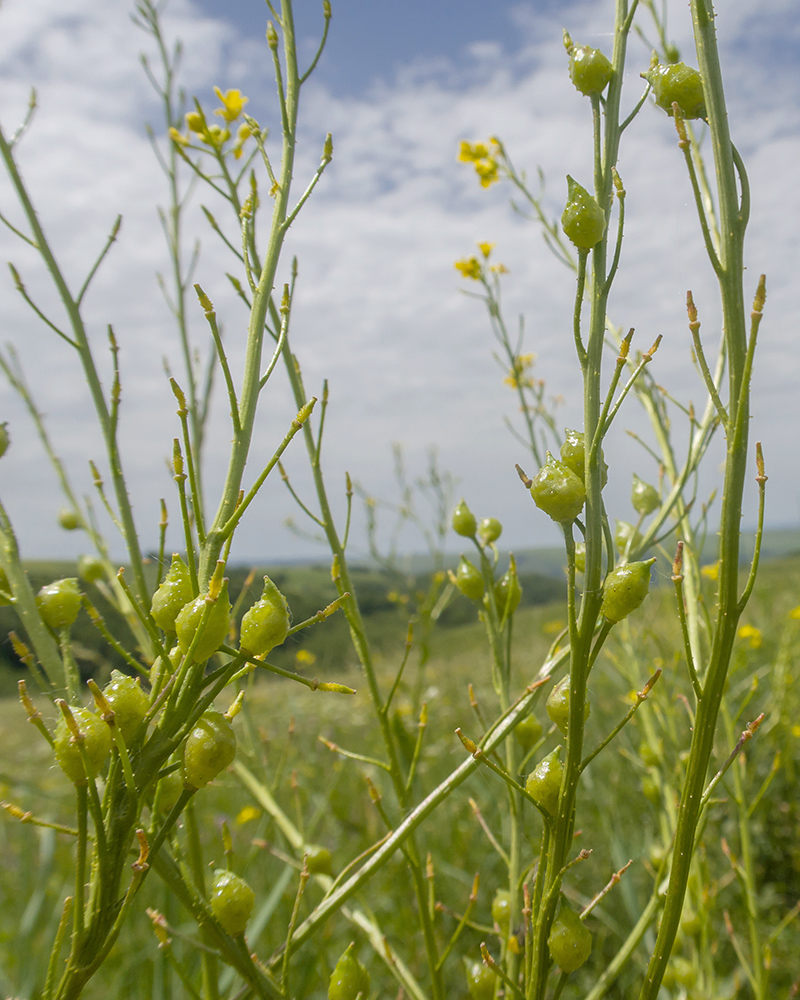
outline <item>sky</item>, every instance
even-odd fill
[[[326,132],[333,133],[334,159],[291,231],[277,280],[286,281],[292,254],[300,263],[291,330],[309,392],[330,385],[323,465],[341,516],[346,472],[371,496],[395,500],[391,445],[401,443],[411,478],[424,472],[431,447],[477,516],[497,516],[506,528],[500,546],[516,550],[557,543],[559,531],[533,504],[515,476],[514,462],[536,471],[503,422],[517,418],[513,393],[504,385],[484,309],[452,265],[487,240],[509,272],[503,279],[503,301],[510,326],[525,316],[525,352],[536,353],[535,375],[545,379],[562,427],[580,426],[580,387],[570,329],[575,279],[549,254],[535,225],[511,209],[507,184],[481,189],[470,167],[456,160],[459,143],[500,135],[518,167],[545,176],[544,205],[554,219],[564,206],[567,172],[588,185],[591,176],[589,103],[570,84],[560,32],[566,26],[577,41],[610,49],[611,0],[487,4],[464,0],[334,0],[329,44],[303,92],[295,185],[300,192],[317,165]],[[123,229],[85,299],[86,315],[108,385],[106,330],[111,323],[120,346],[122,397],[120,432],[134,510],[147,548],[156,542],[160,497],[167,498],[173,525],[167,546],[178,549],[177,502],[167,463],[178,428],[163,359],[180,378],[180,356],[155,274],[169,267],[156,209],[167,193],[144,123],[165,147],[158,103],[142,71],[140,53],[155,57],[152,42],[131,22],[129,4],[87,0],[5,0],[0,10],[0,122],[8,135],[22,119],[32,85],[37,91],[38,113],[19,146],[19,159],[40,217],[73,285],[79,286],[119,212]],[[795,0],[767,0],[754,15],[747,0],[729,0],[717,12],[732,132],[748,168],[753,193],[744,285],[749,300],[760,272],[768,276],[768,299],[753,382],[752,438],[763,440],[768,475],[768,525],[796,526],[800,517],[800,457],[794,429],[800,420],[800,362],[795,301],[800,215],[800,25]],[[664,335],[650,372],[683,403],[702,401],[702,385],[692,365],[684,302],[691,287],[709,344],[719,333],[719,312],[672,126],[661,111],[646,105],[625,135],[619,164],[628,194],[626,236],[609,314],[645,348]],[[250,99],[246,110],[273,131],[277,123],[261,0],[170,0],[162,13],[165,36],[183,41],[182,86],[210,112],[217,104],[212,88],[240,88]],[[75,353],[37,320],[3,273],[0,343],[12,344],[75,488],[98,506],[87,462],[106,465]],[[6,384],[0,384],[0,420],[7,420],[13,444],[0,465],[0,498],[12,517],[24,557],[76,556],[87,548],[84,536],[58,528],[59,486],[21,403]],[[286,528],[287,516],[309,531],[278,476],[273,476],[242,525],[232,558],[250,563],[325,556],[318,543]],[[210,192],[195,190],[186,235],[202,242],[197,278],[218,308],[235,372],[241,361],[246,318],[224,275],[236,262],[208,229],[199,205],[226,216]],[[606,496],[611,518],[633,519],[628,497],[632,472],[656,482],[657,466],[625,431],[647,434],[641,411],[631,399],[605,445],[611,474]],[[263,399],[250,468],[253,478],[282,438],[294,413],[286,382],[276,374]],[[32,250],[6,230],[0,232],[1,259],[13,261],[40,309],[58,320],[58,304]],[[223,392],[218,384],[207,450],[207,506],[215,507],[230,435]],[[311,59],[322,27],[321,4],[296,3],[300,58]],[[634,38],[624,100],[635,104],[650,47]],[[688,5],[670,2],[670,35],[692,63]],[[293,486],[308,498],[309,482],[299,441],[285,455]],[[8,181],[0,178],[0,212],[16,226],[21,217]],[[700,489],[712,490],[722,453],[716,450]],[[356,512],[353,553],[364,552],[363,518]],[[206,341],[199,309],[190,322],[198,344]],[[749,490],[743,525],[754,523],[755,494]],[[419,549],[420,539],[409,532],[405,545]]]

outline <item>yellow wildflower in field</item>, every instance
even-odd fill
[[[762,635],[761,630],[754,626],[748,625],[743,625],[738,630],[738,634],[739,638],[748,640],[750,648],[755,649],[759,648],[762,644]]]
[[[789,618],[795,620],[800,620],[800,605],[799,605],[791,610],[790,610],[789,614]]]
[[[259,817],[260,815],[260,810],[253,806],[245,806],[240,811],[236,817],[236,821],[237,825],[243,825]]]
[[[532,368],[535,361],[536,355],[532,353],[517,355],[513,360],[513,365],[509,370],[509,375],[504,378],[503,382],[515,390],[521,387],[533,387],[533,380],[528,373]]]
[[[296,663],[299,665],[312,665],[316,662],[317,658],[315,654],[309,650],[303,649],[299,649],[295,656]]]
[[[241,115],[244,105],[248,102],[248,98],[243,96],[239,90],[230,89],[224,95],[219,87],[215,87],[214,90],[218,98],[224,106],[213,113],[222,117],[228,122],[233,122]]]
[[[460,260],[455,262],[454,267],[461,273],[463,277],[473,280],[480,280],[482,271],[480,261],[474,256],[469,258]]]
[[[487,187],[492,183],[499,180],[499,169],[497,161],[486,144],[482,143],[472,144],[463,140],[460,144],[458,157],[459,161],[473,164],[482,187]]]
[[[185,146],[189,144],[190,140],[188,136],[184,136],[179,130],[172,126],[169,130],[169,134],[172,141],[179,145]]]
[[[186,124],[189,129],[199,135],[203,135],[206,130],[206,125],[202,114],[196,112],[190,112],[185,115]]]
[[[490,256],[491,252],[495,245],[494,243],[482,242],[477,244],[480,251],[484,258],[488,258]]]
[[[719,561],[702,567],[700,572],[702,576],[710,580],[716,581],[719,576]]]
[[[791,729],[791,734],[796,738],[800,738],[800,725],[794,725]]]

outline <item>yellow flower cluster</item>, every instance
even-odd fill
[[[738,634],[739,638],[748,640],[748,643],[751,649],[757,649],[761,647],[762,643],[762,634],[760,629],[754,626],[748,625],[743,625],[738,630]]]
[[[455,262],[454,267],[466,278],[473,280],[480,280],[485,276],[483,261],[487,261],[495,245],[496,244],[487,242],[478,242],[477,245],[483,260],[473,256]],[[508,269],[501,263],[490,266],[489,270],[495,273],[502,274],[508,273]]]
[[[472,163],[477,174],[482,187],[487,187],[500,179],[497,155],[500,147],[497,139],[491,138],[487,143],[470,143],[462,140],[459,148],[458,161]]]
[[[209,125],[202,111],[189,112],[184,116],[188,132],[185,135],[175,128],[170,128],[169,134],[175,144],[184,147],[189,146],[193,138],[192,132],[203,143],[220,152],[231,137],[231,132],[227,126],[241,116],[244,106],[250,100],[238,90],[229,90],[223,94],[219,87],[214,87],[215,93],[223,105],[213,113],[223,118],[226,124],[224,127],[217,124]],[[241,157],[244,144],[253,132],[247,123],[241,123],[237,131],[235,141],[230,151],[237,160]]]
[[[509,370],[509,374],[503,381],[513,389],[517,390],[520,386],[529,388],[534,385],[534,381],[529,373],[535,363],[536,355],[532,353],[516,355],[513,360],[513,366]]]

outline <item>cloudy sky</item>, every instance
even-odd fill
[[[459,142],[500,135],[518,167],[545,172],[547,210],[555,218],[564,204],[567,172],[587,183],[590,177],[588,103],[569,82],[560,31],[567,26],[576,40],[610,49],[611,0],[510,2],[467,0],[334,0],[330,42],[316,73],[303,92],[297,190],[316,167],[326,131],[334,134],[335,158],[290,235],[280,279],[284,281],[291,253],[300,259],[292,332],[310,392],[328,378],[331,392],[324,462],[332,492],[341,493],[345,470],[375,496],[392,499],[391,443],[402,443],[412,475],[422,472],[431,446],[476,513],[502,519],[508,548],[554,543],[558,534],[521,488],[512,466],[527,459],[502,422],[514,416],[514,399],[492,357],[494,346],[481,304],[468,297],[453,263],[487,240],[506,267],[504,302],[511,325],[524,313],[527,350],[537,354],[536,374],[561,398],[559,423],[580,426],[580,394],[570,330],[574,278],[547,251],[535,226],[510,210],[507,186],[480,189],[470,168],[455,159]],[[180,358],[154,274],[168,267],[155,205],[166,200],[166,187],[147,140],[146,121],[161,135],[159,108],[138,60],[154,46],[130,21],[131,4],[105,0],[5,0],[0,9],[0,122],[8,135],[22,118],[31,86],[37,88],[39,111],[18,155],[38,210],[70,280],[78,287],[118,212],[125,216],[120,237],[86,301],[86,316],[101,356],[108,323],[119,340],[123,382],[122,437],[135,513],[147,545],[156,539],[159,497],[177,509],[166,460],[178,427],[164,373],[164,356],[179,373]],[[766,0],[755,15],[748,0],[720,4],[719,19],[732,132],[749,169],[754,199],[747,247],[747,297],[766,271],[769,294],[754,382],[753,437],[763,439],[769,474],[769,523],[794,527],[800,518],[798,444],[800,362],[795,301],[800,220],[800,25],[795,0]],[[609,310],[621,327],[635,327],[641,350],[664,334],[651,373],[682,400],[702,401],[702,387],[692,367],[684,307],[686,289],[693,288],[709,343],[718,335],[718,311],[671,125],[664,114],[647,106],[626,133],[619,163],[629,199],[622,267]],[[262,0],[170,0],[163,17],[165,33],[186,46],[181,81],[210,110],[217,105],[212,87],[240,88],[251,98],[247,108],[263,125],[275,126]],[[0,278],[2,341],[13,344],[79,494],[92,494],[88,459],[105,464],[76,359],[66,345],[36,321],[4,273]],[[19,402],[4,383],[0,388],[0,419],[8,420],[14,444],[0,465],[0,496],[13,517],[25,556],[76,555],[86,544],[57,527],[58,486]],[[267,561],[323,552],[285,529],[293,504],[276,476],[242,528],[235,558]],[[197,191],[189,232],[203,241],[197,277],[218,308],[235,368],[246,320],[223,275],[236,263],[211,235],[198,210],[201,202],[225,216],[208,192]],[[612,517],[628,519],[630,472],[655,481],[654,462],[629,442],[626,427],[645,433],[640,412],[632,400],[605,449],[612,470],[607,499]],[[285,382],[277,376],[266,395],[254,448],[253,476],[281,438],[293,413]],[[29,249],[0,231],[1,259],[14,261],[41,308],[61,321],[46,278]],[[208,454],[209,506],[214,506],[229,436],[224,399],[218,394]],[[322,20],[317,3],[296,3],[301,54],[312,55]],[[624,102],[636,103],[650,49],[634,38]],[[692,63],[687,4],[670,2],[670,34]],[[0,181],[0,211],[16,225],[21,217],[5,178]],[[308,487],[299,446],[286,459],[299,491]],[[202,316],[197,314],[192,331],[203,342]],[[754,521],[753,495],[744,524]]]

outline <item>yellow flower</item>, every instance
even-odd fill
[[[759,648],[762,644],[762,635],[761,630],[756,627],[749,625],[743,625],[738,630],[738,634],[739,638],[748,640],[750,648],[755,649]]]
[[[230,133],[228,129],[224,129],[215,124],[208,127],[201,136],[201,141],[219,150],[230,137]]]
[[[190,112],[185,115],[185,120],[188,128],[192,131],[201,136],[205,134],[206,130],[206,125],[203,115],[196,111],[194,112]]]
[[[509,369],[509,374],[503,381],[513,389],[517,389],[521,386],[529,388],[533,386],[533,380],[528,373],[532,368],[535,361],[536,355],[532,353],[515,356],[513,363],[513,367]]]
[[[301,649],[295,654],[295,659],[298,665],[302,664],[307,665],[311,665],[316,662],[317,658],[313,652],[305,649]]]
[[[791,734],[796,738],[800,738],[800,725],[794,725],[791,730]]]
[[[490,271],[497,274],[505,274],[509,273],[509,269],[502,263],[498,263],[490,266]]]
[[[185,136],[175,128],[171,127],[169,130],[169,135],[173,142],[174,142],[178,145],[185,146],[189,144],[190,140],[188,136]]]
[[[495,245],[494,243],[482,242],[476,244],[478,247],[484,258],[488,258],[490,256],[491,252]]]
[[[703,566],[700,571],[702,576],[710,580],[716,581],[719,576],[719,562]]]
[[[228,122],[233,122],[241,115],[244,105],[250,100],[246,97],[243,97],[239,90],[229,90],[223,95],[219,87],[214,88],[215,93],[224,106],[213,113],[222,117]]]
[[[480,181],[481,187],[487,187],[499,180],[498,165],[494,159],[489,158],[480,160],[475,163],[475,169]]]
[[[481,276],[481,265],[479,260],[475,256],[470,258],[456,261],[454,265],[456,269],[460,271],[463,277],[475,280],[479,280]]]
[[[487,146],[481,143],[471,144],[463,140],[460,144],[458,159],[462,162],[474,162],[489,156],[489,152]]]
[[[240,811],[236,817],[236,823],[239,825],[243,825],[259,817],[261,811],[253,806],[245,806]]]
[[[798,606],[791,610],[789,614],[790,619],[796,620],[800,620],[800,604]]]

